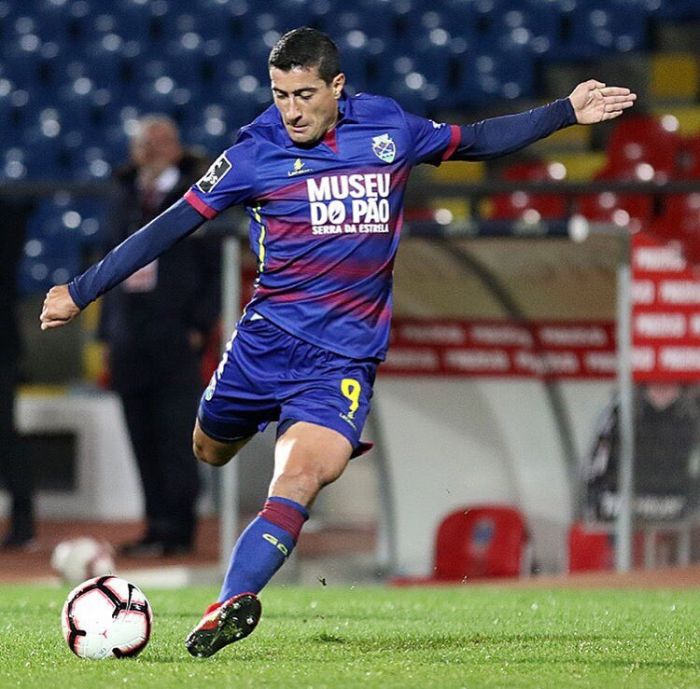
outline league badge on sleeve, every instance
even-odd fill
[[[396,153],[396,147],[395,143],[388,133],[386,133],[372,138],[372,147],[373,151],[378,158],[384,162],[389,163],[394,161]]]
[[[212,165],[202,178],[196,183],[196,187],[205,194],[211,192],[231,169],[232,165],[227,158],[225,153],[222,153]]]

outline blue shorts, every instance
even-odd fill
[[[210,438],[228,443],[261,432],[271,421],[279,421],[278,434],[285,431],[292,423],[302,420],[335,430],[347,438],[355,451],[361,447],[360,436],[370,408],[370,402],[378,361],[374,359],[355,360],[329,351],[295,337],[254,312],[248,312],[240,321],[223,357],[201,399],[198,414],[199,425]]]

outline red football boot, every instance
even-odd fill
[[[255,628],[261,616],[261,604],[254,593],[243,593],[232,597],[222,603],[215,603],[210,606],[199,623],[188,636],[185,642],[186,647],[190,654],[196,657],[210,657],[225,646],[248,636]]]

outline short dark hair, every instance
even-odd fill
[[[294,68],[306,69],[316,67],[320,77],[326,84],[330,84],[334,77],[340,73],[340,63],[338,49],[334,42],[325,34],[315,29],[307,27],[303,27],[289,31],[280,38],[271,50],[268,65],[287,72]]]

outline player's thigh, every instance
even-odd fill
[[[279,406],[275,393],[276,371],[285,369],[285,349],[280,339],[285,333],[276,330],[264,319],[253,320],[248,314],[239,323],[236,331],[200,400],[193,437],[195,453],[199,459],[217,466],[224,464],[246,444],[253,436],[279,417]]]
[[[353,446],[346,436],[333,429],[304,421],[300,421],[290,426],[279,438],[276,444],[274,474],[270,486],[269,494],[289,498],[305,505],[311,504],[321,488],[334,481],[341,476],[351,457]]]
[[[196,457],[200,460],[213,466],[221,466],[225,464],[232,458],[247,444],[254,434],[251,434],[234,440],[226,441],[217,440],[209,436],[201,427],[198,418],[195,422],[193,434],[193,450]]]

